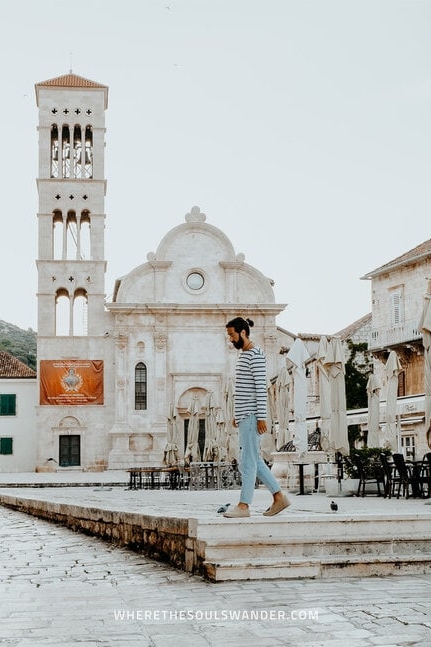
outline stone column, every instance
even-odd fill
[[[127,421],[126,410],[126,388],[127,384],[126,373],[126,353],[128,342],[127,335],[119,331],[115,337],[116,372],[115,381],[115,421],[110,433],[112,441],[112,448],[109,454],[108,461],[108,469],[126,469],[133,466],[134,458],[133,454],[130,449],[130,438],[132,431]]]

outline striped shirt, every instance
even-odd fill
[[[248,415],[255,414],[258,420],[266,420],[267,412],[267,394],[266,363],[265,356],[262,350],[258,347],[254,347],[246,351],[241,351],[238,358],[236,368],[235,391],[235,420],[238,423]]]

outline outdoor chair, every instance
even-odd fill
[[[189,487],[190,475],[190,470],[184,466],[179,464],[178,469],[178,489],[188,489]]]
[[[380,459],[382,466],[384,474],[384,497],[391,498],[394,493],[395,487],[399,484],[400,478],[398,474],[395,469],[393,462],[389,460],[387,455],[383,451],[380,455]]]
[[[368,477],[365,472],[362,462],[359,456],[352,452],[351,457],[353,462],[357,469],[358,479],[359,477],[359,483],[357,492],[357,496],[361,496],[364,497],[366,493],[366,486],[373,484],[377,486],[377,495],[382,496],[381,485],[384,493],[385,489],[385,483],[383,475],[375,477]]]
[[[392,456],[397,474],[398,480],[397,498],[400,498],[401,487],[404,498],[409,498],[411,492],[412,497],[423,496],[423,490],[420,478],[420,474],[422,467],[422,462],[416,463],[416,470],[415,470],[412,462],[406,462],[403,454],[395,453]]]
[[[431,498],[431,451],[423,456],[421,469],[420,476],[423,494],[426,498]],[[425,484],[425,489],[423,488]]]

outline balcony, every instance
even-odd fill
[[[407,321],[401,324],[371,329],[368,340],[368,347],[370,351],[393,347],[402,344],[422,340],[422,333],[418,328],[418,319]]]

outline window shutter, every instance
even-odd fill
[[[0,438],[0,454],[9,455],[13,454],[13,438],[9,437],[3,437],[5,438]]]
[[[0,415],[6,416],[11,415],[16,415],[16,394],[0,394]]]

